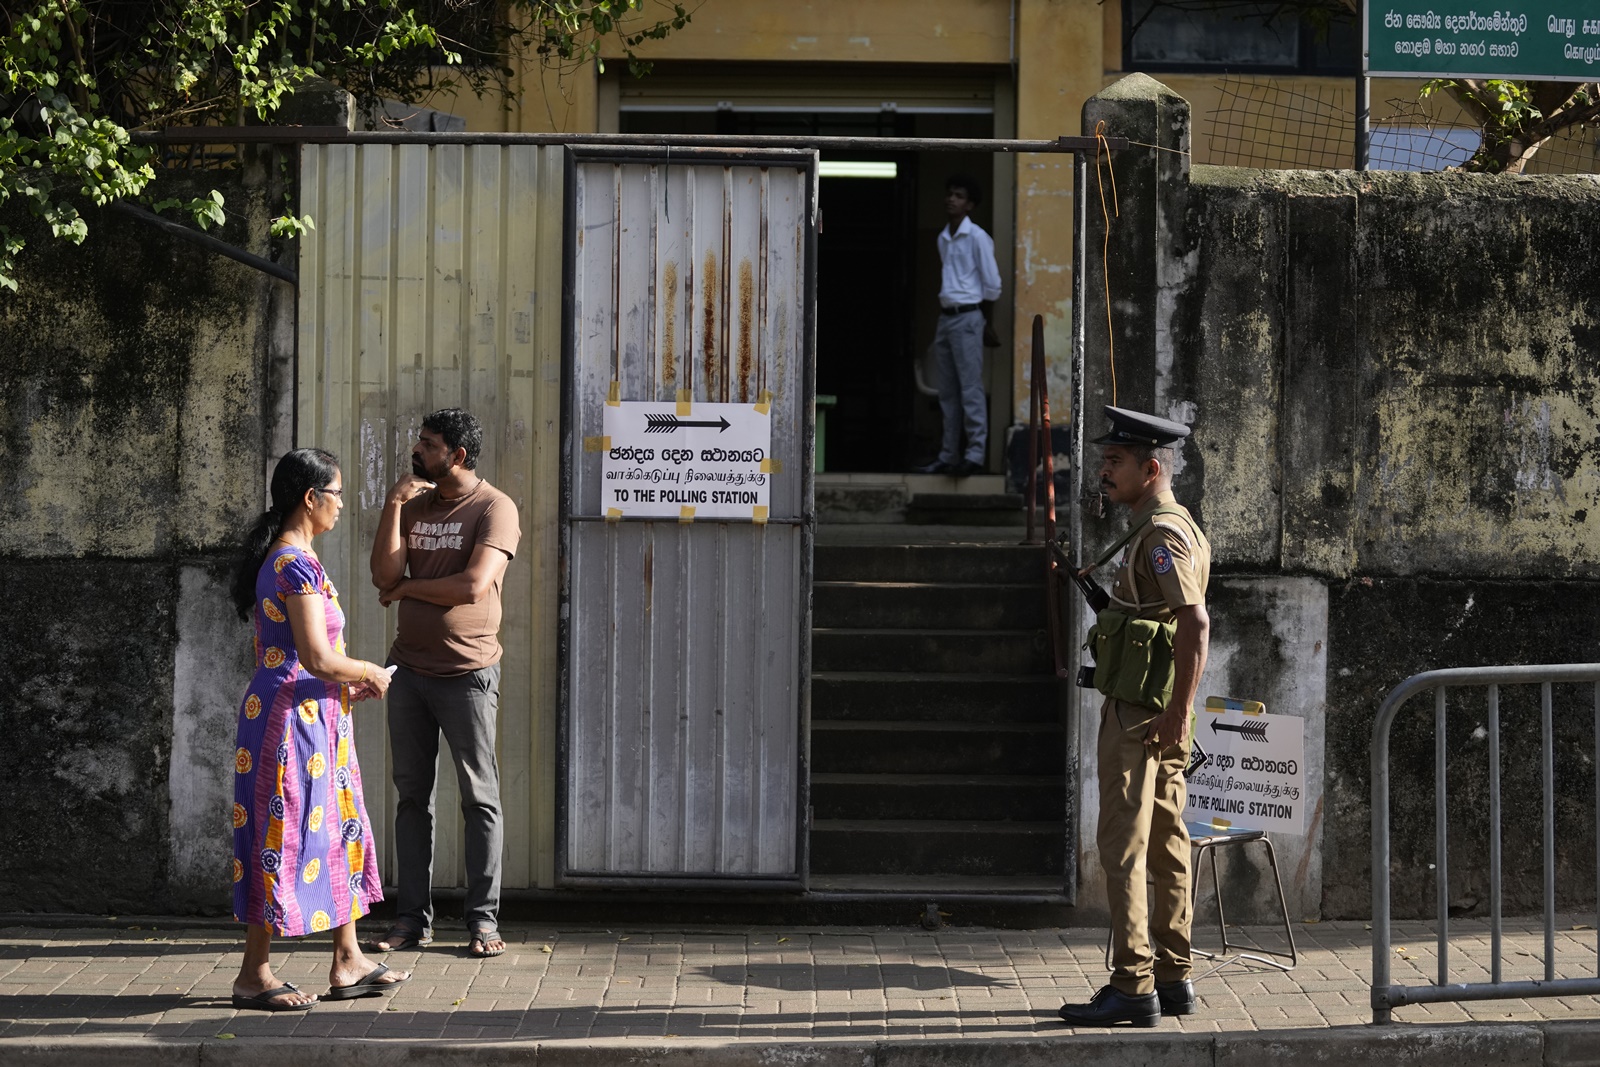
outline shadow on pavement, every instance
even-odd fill
[[[726,984],[798,991],[830,991],[864,989],[890,989],[933,990],[960,987],[1010,987],[1012,983],[990,976],[937,965],[936,966],[871,963],[833,965],[752,963],[693,968],[693,972]]]

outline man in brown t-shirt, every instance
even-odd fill
[[[464,907],[471,956],[498,956],[506,948],[498,930],[502,829],[495,741],[501,649],[498,639],[503,577],[518,544],[520,528],[516,504],[475,473],[483,432],[475,416],[457,408],[428,414],[412,454],[412,473],[399,479],[388,493],[371,556],[371,577],[384,605],[398,603],[398,630],[388,661],[396,667],[387,700],[393,774],[399,797],[396,813],[397,915],[388,933],[373,947],[387,951],[431,942],[435,770],[441,731],[449,745],[457,773],[465,826],[466,893]]]

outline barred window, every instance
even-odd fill
[[[1353,18],[1331,15],[1321,26],[1293,12],[1285,12],[1279,3],[1244,0],[1123,0],[1124,69],[1131,71],[1253,71],[1269,73],[1352,74],[1359,69],[1360,32]]]

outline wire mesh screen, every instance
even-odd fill
[[[1354,166],[1354,87],[1282,82],[1276,79],[1227,77],[1217,85],[1218,103],[1206,116],[1204,141],[1196,146],[1196,162],[1261,169],[1340,169]],[[1392,99],[1372,109],[1369,148],[1370,170],[1437,171],[1464,165],[1482,144],[1482,128],[1444,118],[1417,100]],[[1593,124],[1565,129],[1544,143],[1526,165],[1526,174],[1579,174],[1600,172],[1600,129]]]
[[[1219,103],[1206,117],[1205,144],[1197,154],[1196,162],[1263,169],[1343,169],[1354,165],[1354,89],[1326,84],[1287,85],[1275,79],[1227,77],[1218,85]]]
[[[1553,137],[1542,146],[1526,167],[1526,173],[1559,174],[1577,174],[1600,173],[1600,126],[1587,125],[1568,129]]]

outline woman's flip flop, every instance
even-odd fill
[[[342,1000],[370,996],[380,996],[389,990],[408,981],[410,976],[392,981],[381,981],[382,976],[391,971],[387,965],[379,964],[376,968],[354,983],[344,986],[331,986],[323,998],[329,1000]]]
[[[236,993],[232,995],[232,1007],[238,1010],[252,1010],[270,1012],[302,1011],[309,1010],[317,1002],[315,998],[305,1003],[282,1002],[276,999],[286,993],[301,993],[298,987],[289,982],[281,986],[253,996],[245,996]]]

